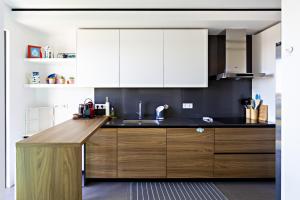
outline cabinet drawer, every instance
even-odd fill
[[[118,131],[118,178],[166,178],[166,129],[158,128],[119,128]]]
[[[204,129],[202,133],[197,132],[195,128],[171,128],[167,130],[167,178],[194,178],[213,177],[213,157],[214,159],[213,151],[214,133],[214,129]]]
[[[216,154],[214,164],[214,177],[217,178],[275,178],[275,154]]]
[[[215,153],[275,153],[275,128],[215,128]]]
[[[103,129],[98,129],[86,142],[86,178],[117,178],[117,129],[109,128]]]

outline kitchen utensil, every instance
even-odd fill
[[[255,102],[252,98],[250,101],[251,102],[250,106],[251,104],[251,109],[255,109]]]
[[[255,102],[255,108],[254,109],[258,110],[262,102],[260,99],[256,99]]]
[[[257,100],[261,100],[261,98],[260,94],[256,94],[255,99]]]
[[[248,99],[241,99],[241,103],[246,109],[249,108],[250,110],[251,106],[251,98],[246,98]]]

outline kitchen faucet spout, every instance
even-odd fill
[[[142,102],[140,99],[138,106],[139,109],[137,113],[138,115],[138,119],[141,120],[142,120]]]

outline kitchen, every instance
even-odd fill
[[[275,130],[276,104],[275,100],[276,62],[275,45],[281,41],[281,9],[233,10],[168,10],[164,11],[122,10],[103,11],[99,10],[79,10],[72,12],[58,9],[54,11],[16,8],[7,6],[5,12],[5,28],[7,32],[8,80],[8,131],[12,133],[8,138],[7,177],[7,186],[15,185],[16,199],[59,199],[64,194],[66,199],[89,199],[88,195],[107,195],[109,199],[111,194],[100,189],[121,184],[120,196],[134,195],[128,198],[142,198],[134,187],[147,189],[147,183],[158,186],[156,181],[175,184],[173,188],[181,188],[178,182],[199,188],[188,193],[178,194],[172,189],[173,200],[187,196],[197,196],[203,189],[212,188],[203,198],[214,198],[213,194],[221,199],[236,199],[238,189],[231,189],[236,183],[241,187],[266,188],[256,192],[245,190],[242,196],[253,195],[251,199],[271,199],[275,197]],[[37,57],[32,53],[35,48],[40,49]],[[82,171],[85,188],[81,188]],[[165,194],[164,191],[149,198]],[[64,162],[71,164],[65,169]],[[35,162],[50,168],[43,168]],[[41,186],[35,189],[37,181]],[[50,188],[47,183],[57,186]],[[23,102],[19,102],[20,97],[24,97]],[[122,184],[124,179],[130,182]],[[100,191],[88,193],[94,189]],[[63,152],[70,152],[63,157]]]

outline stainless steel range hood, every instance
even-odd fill
[[[247,49],[246,34],[246,30],[244,29],[228,29],[226,30],[225,31],[225,67],[223,71],[222,69],[223,72],[217,75],[217,80],[229,78],[234,79],[242,79],[249,78],[264,77],[266,73],[247,73]]]

